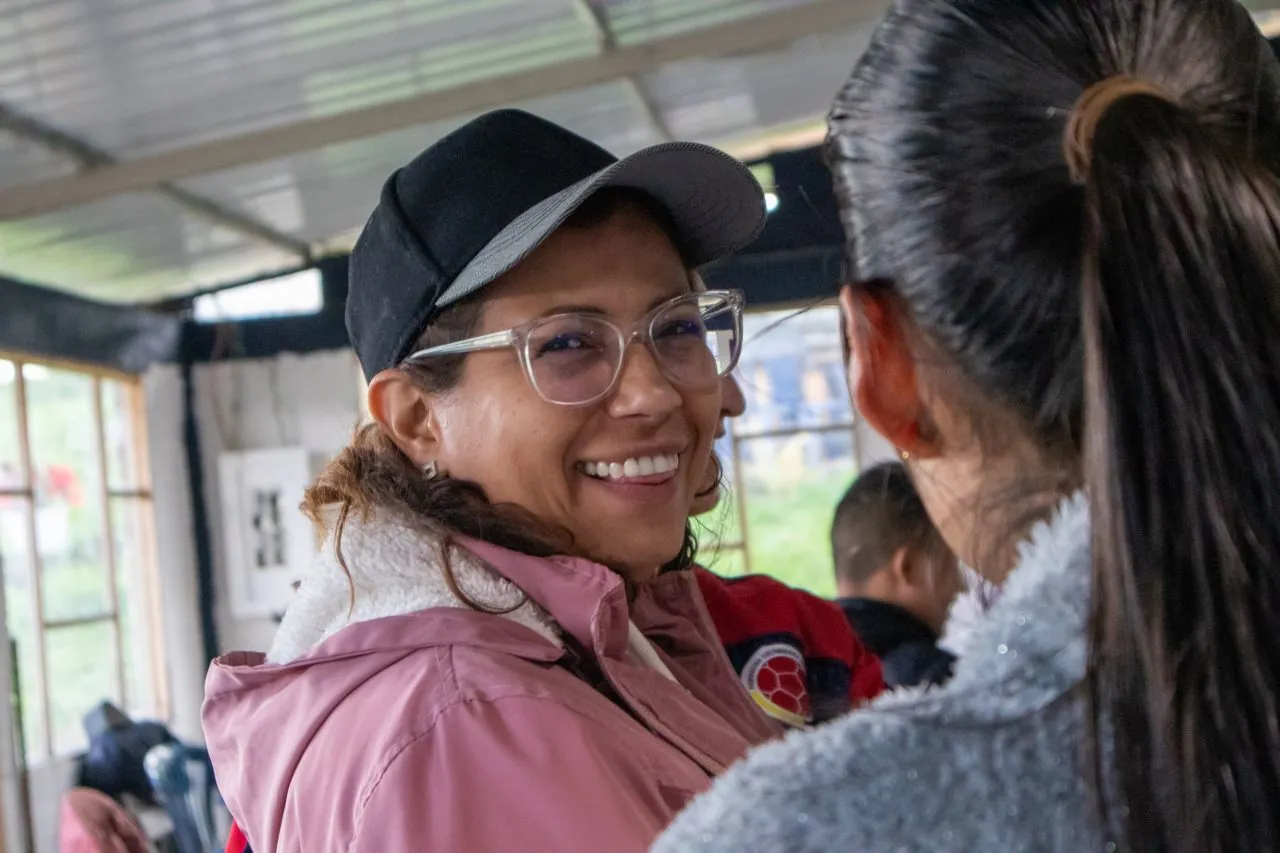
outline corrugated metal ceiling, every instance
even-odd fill
[[[446,90],[513,73],[530,73],[612,49],[652,43],[683,33],[714,33],[725,25],[784,10],[824,5],[818,0],[622,0],[589,7],[584,0],[27,0],[0,0],[0,106],[127,162],[239,135]],[[726,58],[688,59],[617,79],[523,101],[521,106],[564,124],[621,154],[671,137],[721,143],[745,143],[780,129],[817,122],[863,44],[865,28],[853,26],[793,44]],[[152,301],[298,265],[297,253],[235,230],[159,193],[131,192],[0,224],[0,274],[28,278],[108,301]],[[177,181],[175,187],[285,237],[321,248],[343,245],[364,220],[387,173],[471,115],[464,114]],[[0,130],[0,199],[5,190],[72,174],[78,164]]]

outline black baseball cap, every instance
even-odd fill
[[[763,191],[746,167],[720,150],[696,143],[676,142],[649,147],[622,159],[558,125],[522,111],[507,109],[484,114],[435,143],[389,177],[350,257],[346,321],[349,337],[367,378],[398,365],[439,310],[480,290],[528,256],[593,193],[607,186],[641,189],[666,208],[672,218],[680,250],[695,267],[729,254],[751,243],[765,225]]]

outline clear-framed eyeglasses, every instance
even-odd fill
[[[546,402],[567,406],[586,406],[609,396],[619,379],[630,343],[639,342],[647,347],[662,374],[674,384],[695,390],[709,389],[735,368],[741,349],[744,296],[739,290],[691,292],[662,303],[625,330],[597,313],[573,312],[542,317],[510,329],[414,352],[405,359],[406,363],[439,356],[514,348],[533,388]]]

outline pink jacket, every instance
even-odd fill
[[[112,798],[96,790],[85,788],[75,788],[68,792],[62,800],[60,825],[59,853],[147,853],[151,848],[146,836],[133,815]]]
[[[255,851],[422,853],[644,851],[685,803],[749,748],[779,732],[743,689],[714,633],[692,573],[669,574],[641,587],[629,607],[622,580],[601,566],[570,558],[536,559],[472,541],[451,556],[455,577],[464,594],[489,606],[520,605],[504,616],[467,609],[444,583],[432,539],[384,518],[347,527],[342,548],[357,590],[349,627],[347,586],[328,545],[288,613],[267,664],[262,655],[235,653],[216,661],[208,677],[203,722],[220,789]],[[576,644],[589,660],[576,672],[563,664]],[[583,669],[603,679],[599,689],[580,676]]]

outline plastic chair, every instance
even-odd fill
[[[217,853],[222,850],[219,818],[226,808],[217,789],[210,757],[204,748],[176,743],[167,743],[155,747],[147,753],[144,765],[158,802],[164,807],[174,826],[173,835],[178,853]]]

